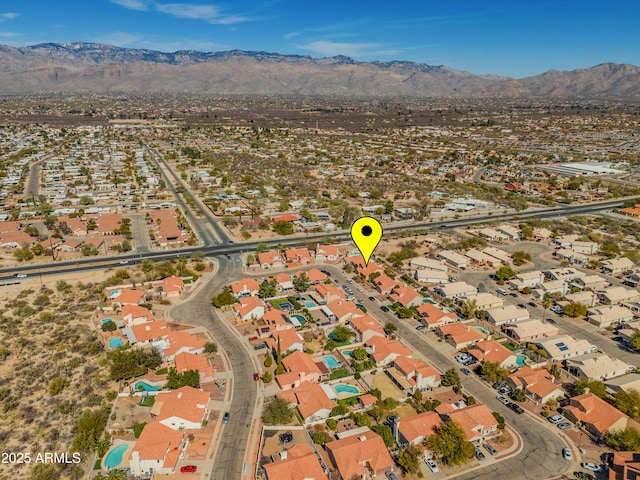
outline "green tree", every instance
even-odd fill
[[[63,391],[65,387],[69,385],[69,383],[67,379],[63,377],[56,377],[49,383],[48,390],[49,395],[53,396],[57,395]]]
[[[329,442],[333,439],[330,435],[325,432],[317,432],[313,434],[312,439],[315,445],[323,445]]]
[[[272,380],[272,374],[268,371],[264,373],[262,377],[263,382],[266,384],[270,383]]]
[[[83,256],[94,256],[98,255],[98,250],[94,245],[88,244],[86,244],[82,246],[80,250]]]
[[[265,368],[269,368],[272,366],[273,362],[271,355],[267,354],[263,363],[263,364]]]
[[[392,214],[394,210],[394,204],[392,200],[390,199],[389,199],[385,201],[384,208],[386,214]]]
[[[520,388],[516,388],[512,393],[512,395],[511,395],[513,399],[514,400],[518,402],[525,402],[527,398],[524,389]]]
[[[577,381],[574,386],[575,393],[579,395],[583,394],[588,387],[591,393],[601,398],[605,398],[607,395],[604,383],[598,380],[583,378]]]
[[[198,387],[200,383],[199,373],[194,370],[188,370],[183,373],[177,373],[175,367],[171,367],[168,372],[167,381],[165,387],[169,389],[177,389],[186,386],[194,387]]]
[[[561,375],[561,367],[557,364],[554,363],[550,368],[550,373],[554,378],[556,381],[560,379]]]
[[[147,423],[145,422],[144,422],[134,425],[133,431],[135,439],[139,438],[142,431],[146,425]]]
[[[24,261],[28,261],[34,258],[34,253],[25,245],[14,250],[13,253],[14,258],[20,262]]]
[[[264,423],[267,425],[285,425],[291,423],[293,417],[293,413],[286,401],[278,397],[267,404],[264,409],[262,418]]]
[[[118,328],[116,324],[113,320],[110,320],[102,324],[101,327],[102,331],[107,332],[115,331]]]
[[[225,289],[226,290],[221,291],[218,295],[214,296],[211,301],[212,305],[218,308],[236,303],[236,299],[230,291]]]
[[[516,251],[512,253],[513,262],[514,260],[514,265],[519,266],[523,264],[527,261],[531,261],[532,259],[531,253],[523,251]]]
[[[420,463],[419,458],[423,453],[419,446],[415,445],[410,445],[405,448],[401,448],[398,453],[396,461],[405,473],[416,474],[420,471]]]
[[[623,430],[617,431],[614,433],[605,437],[605,440],[608,445],[613,448],[620,451],[636,451],[640,450],[640,432],[633,428],[629,427]]]
[[[273,223],[273,230],[280,235],[289,235],[294,233],[294,227],[292,223],[287,221],[277,221]]]
[[[602,253],[603,254],[609,258],[613,258],[620,254],[621,250],[618,244],[613,242],[603,242],[601,245],[600,249]]]
[[[270,249],[269,245],[266,245],[268,244],[260,242],[256,247],[257,254],[258,253],[264,253],[269,251]]]
[[[502,281],[508,280],[515,276],[516,273],[510,266],[506,265],[501,267],[497,270],[495,275],[498,280],[504,280]]]
[[[620,390],[614,395],[616,408],[633,418],[640,416],[640,393],[636,390],[632,389],[628,391]]]
[[[330,418],[326,420],[327,427],[331,430],[335,431],[338,425],[338,421],[332,418]]]
[[[533,238],[533,229],[530,227],[526,225],[521,225],[521,237],[528,240]]]
[[[343,405],[338,405],[332,409],[330,413],[330,417],[336,416],[340,416],[344,415],[349,412],[348,411],[347,407]]]
[[[352,331],[345,326],[339,325],[333,331],[333,340],[339,343],[347,341],[354,335]]]
[[[480,372],[483,377],[491,384],[505,380],[509,374],[509,370],[500,366],[499,362],[490,362],[484,361],[480,368]]]
[[[434,434],[428,437],[427,442],[428,447],[447,465],[458,465],[473,457],[475,453],[475,448],[473,444],[466,440],[466,434],[464,428],[456,422],[450,420],[437,427]]]
[[[448,386],[457,387],[457,390],[459,390],[461,386],[461,382],[460,378],[456,369],[452,368],[444,372],[442,376],[441,381],[442,386]]]
[[[574,318],[586,315],[588,310],[587,306],[576,302],[572,302],[563,307],[563,312],[564,314],[572,318]]]
[[[78,420],[76,426],[76,433],[70,447],[70,451],[83,452],[93,452],[97,447],[100,439],[106,426],[111,407],[107,405],[98,410],[85,410]]]
[[[215,353],[218,351],[218,347],[216,343],[211,341],[209,341],[205,343],[204,349],[204,353]]]
[[[70,286],[66,281],[62,280],[58,280],[56,283],[56,290],[60,292],[66,291],[67,290],[71,288],[71,284]]]
[[[393,447],[395,444],[395,440],[392,431],[388,425],[375,425],[370,429],[381,436],[386,446],[389,448]]]
[[[274,297],[277,293],[277,282],[274,278],[269,281],[265,280],[260,284],[259,289],[258,296],[261,298],[267,298]]]
[[[58,480],[61,476],[60,470],[58,466],[51,464],[39,463],[33,465],[30,470],[30,476],[29,480]]]
[[[630,338],[630,346],[637,351],[640,351],[640,331],[635,331]]]
[[[299,292],[303,292],[309,289],[310,285],[306,272],[302,272],[302,273],[299,277],[295,278],[294,278],[293,282],[295,289]]]
[[[368,356],[368,354],[365,348],[359,347],[352,351],[351,356],[356,360],[360,361],[365,360]]]
[[[385,334],[390,335],[396,332],[397,331],[397,327],[393,322],[387,321],[389,322],[386,322],[383,329],[384,329]]]
[[[496,412],[492,412],[493,415],[496,420],[497,420],[498,424],[498,429],[502,429],[501,430],[505,428],[505,420],[503,416],[500,413]]]
[[[461,315],[468,319],[472,318],[476,313],[478,309],[477,307],[477,303],[476,299],[467,300],[464,300],[460,306],[460,311]]]

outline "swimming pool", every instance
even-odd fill
[[[294,319],[298,321],[300,325],[301,325],[305,324],[307,320],[306,319],[304,316],[295,314],[296,315],[290,315],[290,319]]]
[[[337,394],[338,393],[346,393],[359,394],[360,390],[356,387],[351,385],[341,384],[337,384],[333,386]]]
[[[341,353],[345,356],[352,356],[352,350],[343,350]]]
[[[490,333],[481,327],[476,327],[476,330],[485,335],[487,335]]]
[[[516,364],[520,367],[521,367],[525,366],[525,362],[527,357],[523,355],[518,355],[516,358]]]
[[[317,306],[315,302],[311,301],[305,301],[305,306],[308,308],[313,308]]]
[[[340,363],[336,360],[336,358],[331,355],[327,355],[322,358],[324,363],[326,364],[329,369],[333,370],[339,367],[340,367]]]
[[[102,319],[102,324],[105,324],[113,320],[109,317],[105,317],[107,318]]]
[[[134,390],[138,391],[141,387],[143,389],[142,390],[154,392],[161,390],[161,387],[151,385],[143,381],[137,381],[134,386]]]
[[[121,444],[112,449],[107,455],[104,460],[103,463],[104,466],[109,469],[119,466],[122,461],[123,454],[129,447],[125,444]]]
[[[109,346],[114,349],[119,347],[123,345],[124,344],[121,338],[117,337],[111,337],[109,341]]]
[[[115,290],[111,292],[108,298],[109,299],[111,300],[117,297],[121,294],[121,290]]]

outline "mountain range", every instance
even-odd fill
[[[132,49],[92,43],[46,43],[24,47],[0,46],[0,94],[99,93],[131,91],[157,93],[294,95],[314,95],[344,97],[487,97],[544,99],[549,98],[594,98],[631,100],[640,98],[640,68],[634,65],[605,63],[589,68],[570,71],[548,71],[538,75],[521,79],[515,79],[493,75],[477,75],[443,66],[434,66],[408,61],[362,62],[343,56],[323,58],[252,51],[201,52],[190,50],[169,53],[143,49]]]

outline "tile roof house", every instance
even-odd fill
[[[209,361],[208,357],[205,355],[199,355],[188,352],[181,352],[175,356],[175,365],[177,373],[181,374],[187,371],[192,370],[197,371],[199,375],[201,385],[212,382],[214,379],[214,370]]]
[[[127,304],[122,307],[120,313],[125,324],[129,326],[140,324],[153,321],[155,320],[153,313],[148,309],[139,305],[135,305]]]
[[[429,411],[415,415],[401,418],[398,422],[397,428],[398,436],[398,443],[402,445],[415,445],[425,442],[429,436],[435,433],[435,429],[441,425],[442,421],[440,415],[432,411]]]
[[[165,320],[157,320],[155,321],[132,325],[129,328],[134,338],[128,337],[131,343],[139,344],[146,343],[150,343],[156,340],[158,340],[166,336],[171,332]]]
[[[565,393],[559,386],[554,383],[553,376],[544,368],[534,369],[528,366],[524,366],[508,377],[507,384],[514,389],[519,388],[524,390],[527,397],[536,404],[542,404],[552,399],[564,397]]]
[[[277,460],[270,463],[264,464],[264,468],[267,480],[328,480],[328,478],[319,462],[318,458],[313,450],[307,444],[298,444],[282,452],[280,460]]]
[[[480,362],[485,362],[498,363],[500,367],[507,368],[517,365],[517,356],[511,351],[495,340],[486,340],[477,342],[469,349],[468,353],[474,357]]]
[[[424,298],[418,291],[411,287],[406,286],[404,287],[397,287],[396,285],[388,296],[391,301],[399,304],[406,308],[417,307],[423,303]]]
[[[285,256],[287,263],[292,264],[304,265],[313,263],[314,260],[311,254],[307,248],[291,248],[285,251]]]
[[[469,346],[485,338],[485,334],[484,334],[475,328],[463,323],[453,323],[451,324],[443,325],[436,328],[436,334],[443,338],[458,350]]]
[[[199,354],[204,352],[204,347],[207,341],[198,339],[197,337],[189,333],[181,331],[171,331],[167,336],[165,340],[166,347],[163,349],[163,353],[166,359],[170,361],[174,359],[176,355],[183,352],[187,352],[195,354]]]
[[[633,320],[634,314],[631,310],[624,306],[620,305],[606,305],[589,309],[587,319],[589,322],[602,328],[605,328],[615,324],[624,323]]]
[[[574,358],[565,360],[567,370],[576,377],[600,380],[606,380],[624,375],[635,369],[633,365],[628,364],[614,357],[601,353],[593,353]]]
[[[634,268],[635,264],[629,259],[625,257],[620,257],[618,258],[610,259],[602,261],[603,273],[615,274],[625,272]]]
[[[309,284],[313,285],[317,283],[326,281],[328,277],[323,273],[319,270],[315,268],[311,268],[311,269],[305,272],[302,270],[297,271],[294,275],[299,279],[303,273],[305,273]]]
[[[553,336],[557,335],[559,331],[558,327],[550,323],[544,323],[540,320],[534,318],[533,320],[521,321],[521,322],[506,324],[503,329],[506,335],[519,342],[529,342],[536,339]]]
[[[426,302],[417,308],[417,313],[419,314],[421,323],[430,329],[434,329],[437,327],[451,323],[457,322],[458,318],[456,314],[452,312],[445,312],[432,303]]]
[[[378,366],[383,366],[390,363],[400,356],[410,356],[412,353],[411,349],[407,347],[398,341],[390,340],[384,337],[374,336],[369,341],[364,344],[370,348],[370,357],[375,361]]]
[[[283,262],[281,257],[278,251],[270,251],[268,252],[261,252],[257,254],[258,263],[263,269],[274,268],[278,268],[283,267]]]
[[[250,296],[257,296],[259,292],[260,287],[258,281],[253,278],[245,278],[231,284],[231,291],[234,297],[238,298]]]
[[[250,297],[240,298],[238,304],[234,304],[233,308],[238,318],[245,321],[264,317],[265,312],[265,308],[261,299],[257,297],[252,296]]]
[[[547,359],[554,361],[561,361],[570,358],[590,353],[598,349],[585,339],[577,339],[568,335],[560,335],[538,339],[531,342],[537,346],[544,349],[547,354]]]
[[[172,429],[158,422],[151,422],[146,425],[132,449],[129,462],[132,474],[137,476],[159,474],[168,474],[173,473],[177,464],[181,451],[184,446],[183,437],[183,433]]]
[[[338,322],[342,322],[343,323],[349,321],[351,318],[364,315],[364,313],[359,309],[356,306],[354,302],[343,300],[335,300],[327,304],[324,308],[328,309]]]
[[[337,245],[318,245],[315,252],[316,260],[322,262],[337,262],[340,258],[340,247]]]
[[[357,272],[364,277],[367,278],[373,273],[378,272],[383,272],[384,269],[379,265],[373,261],[370,261],[368,265],[365,265],[361,255],[357,255],[357,257],[362,260],[362,264],[357,267]],[[350,263],[354,263],[353,259]],[[356,258],[356,257],[349,257],[352,258]],[[346,258],[345,261],[346,264]]]
[[[353,317],[347,321],[350,327],[351,326],[355,335],[354,342],[366,342],[375,336],[386,337],[384,331],[379,322],[369,315],[364,315],[362,316]]]
[[[107,213],[98,215],[96,221],[97,227],[93,232],[103,235],[110,235],[115,234],[115,231],[119,229],[121,225],[123,217],[119,214]]]
[[[121,289],[119,295],[111,299],[113,304],[121,307],[128,304],[131,305],[138,305],[146,301],[146,294],[143,290]]]
[[[186,386],[169,392],[160,391],[155,395],[155,402],[151,410],[151,415],[155,417],[158,422],[174,430],[193,429],[198,429],[202,428],[202,422],[207,419],[209,412],[209,407],[210,393],[194,388]]]
[[[341,290],[332,285],[328,285],[321,283],[319,283],[314,286],[315,291],[313,295],[320,305],[324,305],[332,302],[338,300],[343,299],[345,296]]]
[[[82,222],[81,218],[77,217],[70,217],[66,215],[58,217],[58,224],[66,223],[71,230],[71,234],[74,236],[84,236],[88,233],[86,225]]]
[[[328,419],[329,418],[331,410],[338,405],[328,397],[325,391],[320,384],[305,381],[293,389],[285,390],[275,395],[283,399],[289,403],[296,406],[299,412],[306,423],[311,423]]]
[[[183,279],[177,276],[173,275],[166,278],[162,280],[163,289],[165,296],[170,298],[179,297],[180,293],[184,290],[185,286]]]
[[[635,480],[640,477],[640,452],[628,451],[622,452],[614,452],[613,457],[612,465],[609,471],[608,480]],[[640,216],[640,208],[637,208],[639,214]]]
[[[318,383],[321,380],[329,376],[329,371],[322,362],[316,362],[311,354],[297,351],[281,359],[286,372],[275,377],[277,383],[283,391],[292,389],[297,387],[304,382]]]
[[[373,283],[377,291],[382,294],[386,294],[391,292],[395,288],[400,284],[393,279],[392,279],[384,273],[383,273],[374,279]]]
[[[293,281],[291,275],[284,273],[278,273],[275,277],[277,284],[277,290],[282,291],[293,290],[294,286]]]
[[[440,285],[434,288],[435,293],[444,298],[453,298],[464,297],[478,293],[477,288],[463,281],[446,284]]]
[[[382,477],[387,472],[393,471],[395,464],[388,451],[381,437],[374,432],[368,431],[359,435],[355,435],[327,443],[325,447],[330,459],[337,469],[342,480],[367,479],[378,476]]]
[[[291,329],[292,330],[284,330],[273,333],[272,338],[266,339],[265,343],[267,343],[268,347],[275,351],[277,348],[278,338],[280,341],[280,348],[282,353],[289,351],[304,351],[304,343],[303,339],[295,330]]]
[[[441,376],[433,367],[420,360],[404,356],[399,356],[392,361],[391,365],[396,368],[397,372],[407,380],[412,387],[411,392],[416,390],[425,391],[439,387],[441,380]]]
[[[289,317],[284,311],[273,309],[266,312],[260,321],[257,330],[258,336],[261,338],[266,338],[270,336],[275,332],[294,328],[294,325],[289,321]]]
[[[509,303],[508,305],[487,310],[489,323],[490,323],[496,326],[528,320],[530,318],[530,314],[528,310]]]
[[[574,397],[569,400],[569,405],[564,407],[562,412],[566,418],[575,423],[580,421],[586,430],[595,437],[598,438],[607,433],[612,433],[626,428],[629,417],[602,399],[591,393],[587,393]]]
[[[484,404],[477,404],[456,410],[448,414],[449,420],[459,423],[463,428],[467,436],[467,440],[476,443],[481,443],[485,438],[489,436],[497,430],[498,424],[490,409]]]
[[[616,286],[597,292],[597,297],[601,304],[610,305],[626,302],[631,302],[640,299],[640,293],[634,289],[630,289],[620,286]]]
[[[476,293],[478,294],[469,295],[463,299],[457,300],[461,303],[465,301],[474,302],[477,310],[488,310],[488,309],[500,307],[504,305],[504,300],[501,298],[491,293],[487,292]]]

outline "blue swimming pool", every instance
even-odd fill
[[[334,384],[334,390],[338,393],[346,393],[359,394],[360,390],[356,387],[351,385],[340,384],[336,384],[335,386]]]
[[[336,358],[331,355],[324,355],[322,361],[326,364],[329,369],[333,370],[339,367],[340,367],[340,363],[336,360]]]
[[[121,294],[121,290],[115,290],[111,292],[108,298],[111,300],[117,297]]]
[[[342,354],[345,356],[352,356],[352,350],[344,350],[343,349]]]
[[[313,308],[317,306],[315,302],[311,301],[305,301],[305,306],[308,308]]]
[[[114,349],[119,347],[123,345],[124,344],[121,338],[117,337],[111,337],[109,341],[109,346]]]
[[[520,367],[526,366],[525,365],[526,359],[527,357],[523,355],[518,355],[516,358],[516,364]]]
[[[155,392],[161,390],[161,387],[151,385],[143,381],[139,381],[135,383],[134,388],[137,391],[141,389],[147,391]]]
[[[102,319],[102,324],[105,324],[113,320],[109,317],[105,317],[107,318]]]
[[[128,445],[124,444],[117,446],[110,451],[105,458],[103,462],[104,467],[110,469],[119,466],[122,461],[123,456],[124,452],[128,449]]]

